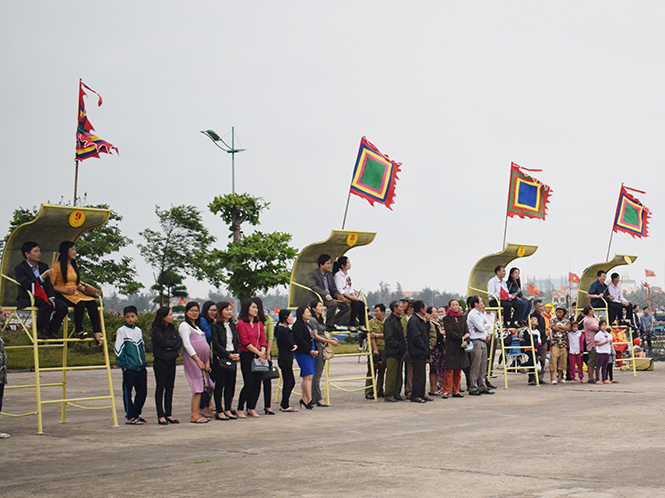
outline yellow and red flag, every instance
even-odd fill
[[[580,278],[575,273],[569,272],[569,282],[579,284],[580,282]]]
[[[651,270],[645,269],[645,273],[646,277],[655,277],[656,275],[656,273],[655,272]]]
[[[528,284],[528,294],[535,295],[540,295],[541,293],[541,291],[531,284]]]
[[[110,153],[114,150],[118,153],[118,148],[90,132],[95,131],[87,116],[84,99],[86,95],[84,88],[98,96],[98,106],[101,106],[103,101],[100,95],[85,84],[80,79],[79,98],[79,110],[76,140],[76,155],[75,160],[78,162],[93,157],[98,158],[100,153]]]

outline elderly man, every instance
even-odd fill
[[[386,308],[384,304],[377,304],[374,308],[374,317],[368,323],[369,334],[372,352],[374,359],[374,365],[376,377],[376,388],[378,397],[384,397],[384,391],[385,355],[385,344],[383,332]],[[366,399],[374,399],[374,395],[371,389],[372,384],[371,377],[371,372],[368,359],[368,364],[366,386]]]
[[[469,307],[472,307],[467,316],[467,322],[470,338],[473,344],[473,349],[470,354],[471,367],[470,368],[470,380],[469,395],[476,396],[483,394],[493,394],[486,385],[487,365],[487,343],[490,339],[492,330],[492,323],[485,312],[485,307],[482,298],[478,296],[471,296],[468,300]]]
[[[401,318],[403,312],[400,301],[392,301],[389,306],[392,313],[385,320],[383,326],[383,336],[385,343],[386,369],[385,390],[384,402],[394,402],[403,400],[400,395],[402,384],[402,376],[403,360],[406,349],[404,334]]]
[[[608,322],[611,327],[617,317],[620,322],[623,321],[623,309],[626,308],[626,319],[629,323],[632,322],[633,314],[633,306],[623,297],[619,274],[615,272],[611,276],[611,282],[608,286],[608,311],[609,315]]]
[[[566,309],[562,307],[557,307],[554,317],[550,320],[551,332],[550,369],[550,379],[552,384],[565,383],[563,375],[567,368],[567,332],[571,330],[570,322],[566,317]],[[554,373],[558,371],[558,377],[554,381]]]
[[[418,300],[413,303],[413,309],[414,313],[410,318],[407,324],[407,337],[408,351],[412,364],[412,389],[410,399],[411,402],[422,403],[434,400],[425,394],[426,382],[426,361],[430,356],[429,337],[429,332],[430,326],[426,319],[426,305],[422,300]]]
[[[331,331],[335,330],[334,326],[336,321],[349,311],[349,300],[340,294],[335,285],[331,271],[332,267],[332,261],[330,256],[326,254],[321,254],[318,259],[318,268],[311,270],[308,275],[309,287],[321,296],[324,305],[327,309],[325,322],[326,326],[326,330]]]

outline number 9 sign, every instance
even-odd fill
[[[69,222],[72,227],[76,228],[81,226],[85,221],[85,213],[79,210],[75,210],[70,214],[69,218]]]
[[[358,240],[358,235],[355,233],[351,233],[347,236],[347,240],[346,241],[348,246],[352,246],[356,244]]]

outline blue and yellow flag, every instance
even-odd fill
[[[518,216],[524,218],[533,218],[545,220],[546,214],[546,210],[549,197],[553,191],[549,187],[538,180],[524,173],[523,171],[538,172],[543,170],[534,170],[523,168],[514,163],[511,163],[511,171],[507,211],[507,216],[511,217]]]

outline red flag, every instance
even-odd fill
[[[500,300],[508,300],[510,297],[507,291],[502,288],[500,288]]]
[[[181,297],[179,299],[179,305],[185,305],[187,304],[186,300]]]
[[[655,277],[656,275],[654,271],[649,270],[645,269],[646,278],[647,277]]]
[[[274,307],[274,312],[275,314],[279,314],[280,310],[278,307]]]
[[[33,289],[33,294],[35,298],[40,298],[47,302],[48,302],[48,297],[42,287],[39,281],[40,280],[36,280]]]
[[[579,284],[580,282],[580,278],[575,274],[571,272],[569,272],[569,282],[571,283],[575,283]]]
[[[528,284],[528,293],[534,295],[539,295],[541,294],[540,290],[531,284]]]

